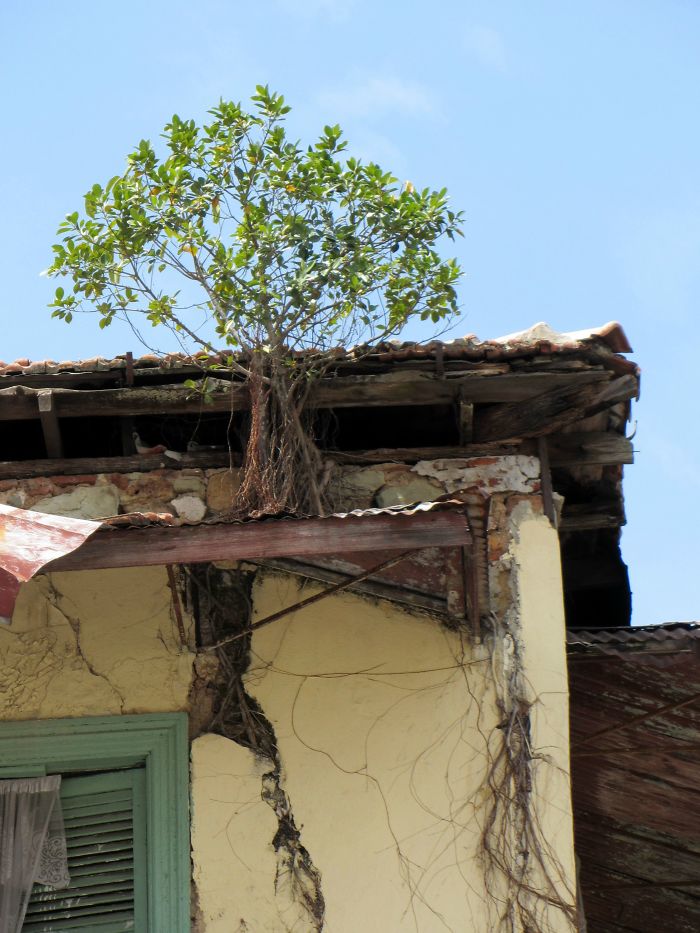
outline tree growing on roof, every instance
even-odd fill
[[[338,346],[377,342],[397,334],[413,318],[438,322],[457,310],[455,284],[461,273],[455,259],[441,259],[436,250],[437,241],[460,233],[461,216],[449,209],[446,191],[403,185],[375,164],[344,156],[346,145],[339,126],[326,126],[317,143],[307,148],[288,138],[284,122],[289,109],[282,96],[258,85],[250,113],[234,102],[222,101],[210,111],[211,121],[200,127],[175,115],[163,132],[167,153],[161,156],[146,139],[128,156],[126,171],[103,186],[96,183],[84,197],[84,211],[69,214],[59,228],[49,275],[69,277],[73,286],[56,288],[52,315],[69,322],[77,311],[96,310],[102,328],[118,317],[171,329],[188,349],[197,349],[205,369],[216,344],[229,348],[222,368],[250,386],[251,414],[239,508],[250,515],[288,511],[303,514],[324,512],[323,465],[302,413],[314,378],[326,371]]]

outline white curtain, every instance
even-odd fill
[[[60,774],[43,777],[0,781],[0,933],[20,933],[32,888],[35,882],[49,885],[54,888],[65,888],[69,883],[65,834],[59,796],[61,779]]]

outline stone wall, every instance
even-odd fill
[[[132,512],[168,513],[185,522],[197,522],[226,513],[234,504],[240,481],[240,470],[183,468],[127,473],[102,473],[93,475],[55,476],[0,481],[0,504],[71,517],[96,520]],[[539,490],[539,461],[526,455],[452,460],[423,461],[412,466],[394,463],[338,468],[330,482],[329,495],[335,510],[391,506],[432,500],[444,494],[478,486],[488,492],[503,490],[530,494]]]

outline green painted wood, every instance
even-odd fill
[[[145,771],[141,768],[92,775],[63,778],[61,789],[62,806],[65,817],[69,870],[72,881],[67,889],[57,891],[39,885],[34,889],[23,928],[26,933],[50,933],[78,927],[88,922],[93,933],[115,930],[148,930],[147,904],[144,895],[147,883]]]
[[[149,920],[148,933],[189,933],[190,856],[189,851],[189,791],[187,718],[185,714],[172,713],[34,721],[0,724],[0,760],[5,768],[27,768],[45,766],[48,773],[96,771],[143,765],[146,791],[147,875],[148,881],[146,894]]]

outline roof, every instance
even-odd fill
[[[20,585],[42,569],[59,570],[93,569],[204,562],[219,560],[298,557],[372,551],[377,555],[382,550],[406,551],[431,547],[465,546],[471,539],[463,502],[450,499],[444,501],[359,510],[312,518],[283,517],[240,520],[227,520],[172,526],[165,515],[153,513],[133,513],[102,522],[84,521],[0,505],[0,615],[10,619]]]
[[[695,933],[700,927],[700,790],[697,779],[700,763],[700,625],[696,622],[678,622],[655,626],[569,632],[569,660],[573,799],[577,854],[580,859],[584,906],[589,930],[636,933]]]
[[[361,346],[346,350],[339,347],[335,352],[335,359],[350,362],[371,358],[383,362],[399,362],[407,360],[437,359],[464,360],[473,362],[506,361],[514,358],[541,355],[545,356],[578,353],[602,354],[607,357],[632,351],[621,324],[610,322],[601,326],[568,333],[555,332],[547,323],[541,322],[522,332],[482,341],[472,334],[449,341],[434,340],[424,343],[393,341],[381,343],[371,347]],[[198,354],[194,356],[185,353],[147,354],[132,359],[125,353],[111,358],[95,357],[87,359],[62,361],[21,358],[9,363],[0,362],[0,377],[6,376],[85,373],[133,370],[170,370],[224,362],[231,351],[221,351],[214,355]],[[620,359],[623,365],[627,363],[627,371],[635,371],[635,365]]]

